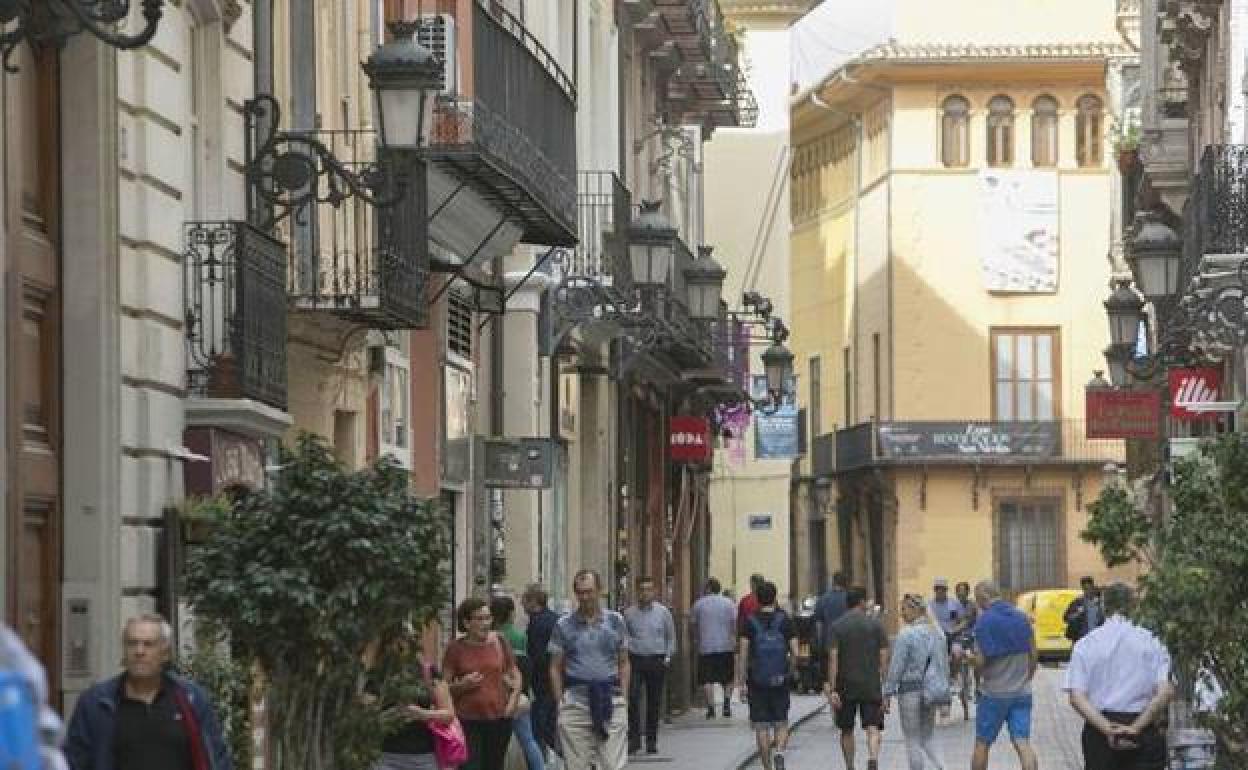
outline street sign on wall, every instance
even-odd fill
[[[679,415],[670,417],[669,432],[669,452],[672,462],[705,463],[710,461],[712,454],[712,446],[709,422],[705,417]]]
[[[1159,391],[1153,390],[1140,391],[1090,388],[1086,391],[1086,439],[1157,439],[1160,435],[1161,400]]]

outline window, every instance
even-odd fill
[[[379,396],[380,417],[379,422],[381,454],[393,457],[404,467],[411,467],[411,408],[410,404],[411,392],[409,365],[407,358],[398,349],[387,347],[385,351],[385,361]]]
[[[1013,144],[1014,132],[1014,104],[1007,96],[998,95],[989,102],[987,121],[987,162],[989,166],[998,167],[1012,166],[1014,159],[1014,148]]]
[[[997,579],[1000,587],[1011,595],[1030,590],[1064,584],[1064,576],[1060,568],[1059,527],[1059,500],[1052,498],[999,499],[996,504],[997,542]]]
[[[994,395],[994,420],[1010,421],[1047,420],[1056,418],[1059,410],[1056,402],[1058,347],[1056,330],[994,330],[992,334]]]
[[[1080,167],[1100,167],[1103,162],[1103,138],[1102,134],[1103,112],[1103,103],[1099,97],[1092,95],[1086,95],[1078,99],[1076,121],[1076,148],[1077,162]]]
[[[1053,97],[1045,95],[1037,98],[1033,103],[1031,124],[1032,138],[1032,164],[1036,167],[1055,167],[1058,163],[1058,103]]]
[[[943,165],[947,167],[966,167],[969,163],[969,118],[970,104],[963,96],[954,95],[944,99],[941,129],[941,155]]]
[[[844,425],[848,427],[853,424],[852,399],[853,384],[851,366],[851,349],[846,346],[843,350],[844,394]]]
[[[810,437],[818,437],[821,433],[821,358],[813,355],[809,360],[809,405]]]
[[[872,419],[877,420],[882,419],[881,382],[882,373],[881,356],[881,342],[879,333],[874,333],[872,337],[873,397],[873,410]]]

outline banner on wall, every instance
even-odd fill
[[[791,376],[786,386],[786,395],[779,407],[773,414],[765,414],[760,408],[754,411],[755,459],[790,459],[799,455],[799,413],[796,401],[797,382],[795,376]],[[767,381],[765,375],[753,375],[751,392],[756,401],[767,398]]]

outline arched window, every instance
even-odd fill
[[[955,95],[945,99],[942,106],[943,112],[941,130],[941,156],[943,165],[947,167],[966,167],[969,163],[969,103],[964,97]]]
[[[989,102],[987,121],[987,162],[989,166],[998,167],[1012,166],[1014,159],[1014,104],[1007,96],[998,95]]]
[[[1033,102],[1031,123],[1032,143],[1032,164],[1036,167],[1055,167],[1058,163],[1058,103],[1053,97],[1045,95],[1039,97]]]
[[[1100,167],[1103,162],[1103,102],[1098,96],[1088,94],[1080,98],[1077,103],[1076,128],[1076,148],[1077,162],[1080,167]]]

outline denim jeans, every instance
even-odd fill
[[[513,729],[516,737],[524,753],[528,770],[544,770],[545,762],[544,751],[535,738],[532,719],[532,709],[516,714],[513,720]]]
[[[898,694],[897,699],[900,712],[901,724],[911,770],[924,770],[926,761],[930,760],[932,766],[938,770],[943,770],[943,765],[935,748],[934,741],[935,706],[925,706],[922,702],[922,692],[917,691]]]

